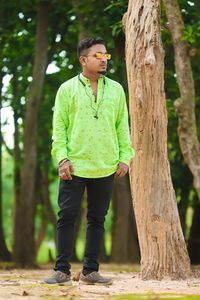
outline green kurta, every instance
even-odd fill
[[[130,160],[134,155],[134,149],[131,147],[128,120],[128,115],[125,95],[122,87],[119,83],[104,76],[100,77],[98,81],[97,99],[93,94],[89,80],[81,74],[63,83],[60,87],[57,93],[55,103],[53,119],[53,136],[52,153],[56,158],[58,162],[65,158],[70,160],[74,168],[74,175],[89,178],[95,178],[108,176],[116,171],[119,162],[123,162],[128,165]]]

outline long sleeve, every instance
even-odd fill
[[[128,112],[126,102],[125,94],[123,88],[121,90],[120,98],[120,102],[117,120],[116,125],[117,134],[118,138],[119,150],[119,161],[129,165],[130,159],[135,156],[135,152],[134,150],[131,146],[130,135],[128,117]]]
[[[56,96],[54,109],[53,118],[53,133],[52,140],[53,138],[52,148],[52,152],[51,150],[52,155],[56,158],[57,162],[60,162],[62,159],[67,158],[67,126],[68,128],[67,113],[66,102],[67,98],[66,91],[63,90],[62,86],[61,86],[58,91]]]

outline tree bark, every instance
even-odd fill
[[[21,174],[20,199],[17,207],[16,208],[16,212],[15,225],[17,229],[15,232],[14,241],[14,259],[16,263],[25,266],[33,266],[35,261],[35,252],[34,229],[34,221],[36,202],[34,198],[34,194],[35,176],[37,160],[36,142],[37,134],[37,120],[38,108],[42,93],[46,67],[47,65],[47,40],[48,18],[50,3],[48,2],[39,2],[37,10],[37,18],[36,41],[36,51],[33,70],[33,79],[28,93],[25,120],[24,147],[24,160],[22,165]]]
[[[180,279],[189,276],[190,272],[190,267],[188,255],[180,223],[176,202],[175,193],[172,184],[170,173],[170,169],[167,152],[167,120],[166,103],[164,89],[164,53],[161,41],[160,32],[160,0],[129,0],[128,11],[124,19],[126,38],[126,57],[129,91],[129,98],[131,121],[131,135],[133,146],[136,150],[136,157],[131,161],[130,170],[130,177],[134,208],[136,219],[141,255],[141,274],[143,279],[160,279],[167,277]]]
[[[200,201],[200,144],[198,138],[196,125],[195,110],[195,92],[194,83],[191,65],[190,56],[189,46],[186,41],[183,41],[182,38],[184,31],[184,23],[181,14],[178,2],[177,0],[164,0],[169,26],[173,41],[175,58],[175,65],[177,77],[178,84],[180,92],[180,98],[175,100],[174,104],[176,111],[178,115],[179,123],[178,131],[180,147],[185,161],[193,175],[194,179],[194,186],[197,192]]]

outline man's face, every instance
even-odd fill
[[[101,53],[103,54],[107,53],[106,47],[104,45],[100,44],[95,44],[97,45],[94,45],[90,48],[87,50],[86,54],[81,56],[80,59],[80,61],[84,69],[92,73],[94,73],[105,74],[107,69],[107,60],[105,56],[101,57],[103,58],[98,58],[94,55],[97,53]]]

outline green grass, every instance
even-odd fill
[[[186,300],[200,300],[200,295],[179,295],[161,294],[163,295],[157,294],[148,295],[134,294],[125,294],[123,295],[118,295],[111,298],[109,299],[116,300],[136,300],[140,299],[151,300],[167,300],[171,299]]]

